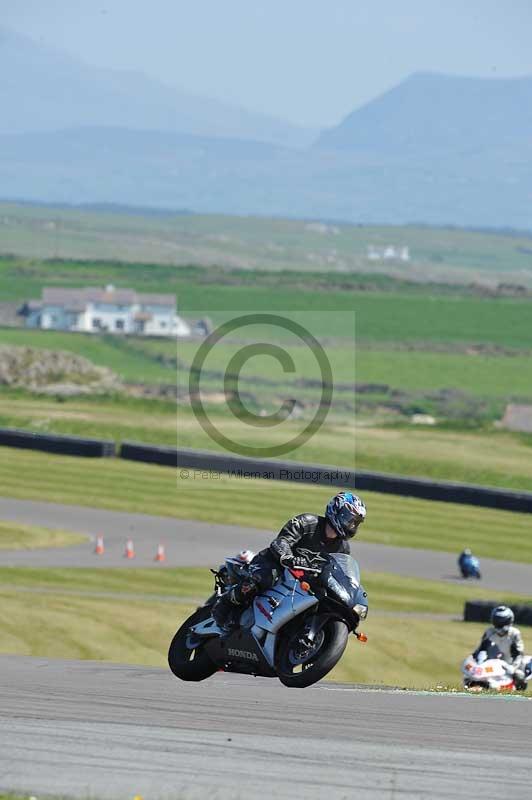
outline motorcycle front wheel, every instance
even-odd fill
[[[310,646],[305,639],[304,630],[291,627],[283,632],[277,648],[276,669],[280,681],[286,686],[298,688],[308,687],[321,679],[330,672],[340,659],[346,648],[349,632],[346,624],[339,620],[328,620],[320,630]]]
[[[213,675],[218,668],[204,651],[204,640],[194,638],[190,631],[190,627],[208,618],[211,614],[211,607],[202,607],[192,614],[178,630],[172,640],[168,654],[168,660],[169,666],[174,675],[184,681],[201,681]]]

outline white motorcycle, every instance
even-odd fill
[[[507,691],[511,692],[516,690],[514,675],[515,670],[513,666],[505,661],[501,652],[495,642],[490,642],[485,649],[481,650],[476,657],[469,655],[462,664],[462,671],[464,688],[472,692],[480,692],[484,690],[501,691]],[[525,689],[532,677],[532,657],[525,666]]]
[[[358,640],[364,642],[368,638],[357,630],[360,621],[366,618],[368,611],[367,594],[361,584],[358,564],[350,555],[322,553],[310,569],[285,569],[275,586],[254,598],[253,605],[241,611],[238,628],[226,634],[217,625],[212,615],[212,606],[221,593],[229,590],[232,574],[246,568],[231,558],[226,559],[225,566],[215,572],[215,592],[178,630],[171,643],[168,655],[169,666],[176,677],[188,681],[202,681],[220,670],[231,672],[278,678],[285,686],[306,687],[323,678],[339,661],[346,647],[349,632],[353,632]]]

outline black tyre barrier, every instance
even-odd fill
[[[120,457],[124,459],[167,466],[177,467],[178,463],[176,448],[154,446],[137,443],[123,442],[120,451]]]
[[[471,484],[464,484],[442,481],[432,481],[424,479],[391,475],[380,473],[358,472],[356,478],[356,488],[371,491],[381,492],[451,503],[464,504],[523,513],[532,513],[532,492],[526,492],[485,487]]]
[[[423,479],[362,471],[355,471],[345,468],[269,459],[243,457],[222,452],[196,450],[185,448],[158,447],[137,443],[127,442],[122,444],[121,453],[122,458],[175,467],[186,468],[207,473],[211,471],[228,473],[240,478],[259,478],[300,482],[372,491],[439,501],[480,506],[524,513],[532,513],[532,492],[523,492],[449,482],[436,482]]]
[[[516,625],[523,625],[532,626],[532,606],[528,605],[514,604],[507,604],[502,601],[498,602],[494,601],[469,601],[464,604],[464,621],[469,622],[475,622],[490,623],[492,610],[502,604],[509,605],[514,612]]]
[[[43,434],[14,429],[6,429],[0,428],[0,446],[37,450],[57,454],[90,457],[111,457],[116,455],[116,446],[114,441],[90,439],[70,436]]]

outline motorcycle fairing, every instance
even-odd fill
[[[264,638],[260,631],[275,633],[287,622],[318,603],[317,597],[301,589],[299,581],[291,576],[289,571],[285,570],[284,580],[278,582],[274,587],[257,596],[254,600],[250,615],[250,609],[245,609],[242,613],[240,619],[240,628],[252,628],[257,634],[260,639]],[[222,632],[212,617],[209,618],[191,627],[191,631],[200,636],[219,636]]]
[[[513,675],[510,666],[505,662],[496,658],[489,658],[479,664],[471,655],[462,663],[462,670],[464,678],[464,686],[467,688],[475,688],[483,685],[487,688],[499,691],[511,691],[514,687]]]
[[[190,631],[198,636],[202,637],[209,636],[217,636],[222,634],[222,630],[218,626],[215,621],[213,617],[208,617],[207,619],[190,627]]]
[[[260,635],[258,628],[269,633],[275,633],[290,620],[299,615],[304,611],[318,604],[318,597],[302,589],[298,580],[293,577],[286,569],[283,578],[273,587],[254,599],[253,605],[254,619],[253,631]]]
[[[220,636],[210,639],[205,645],[205,650],[214,663],[227,671],[257,675],[264,677],[276,677],[276,674],[269,663],[259,643],[249,630],[238,629],[227,636]]]
[[[274,676],[275,648],[278,631],[290,620],[312,607],[318,605],[318,598],[302,589],[298,580],[293,577],[286,569],[283,578],[273,587],[255,598],[252,606],[242,612],[240,619],[240,628],[225,637],[212,617],[191,627],[191,635],[210,638],[204,648],[214,662],[222,667],[232,662],[239,667],[236,671],[267,676]],[[228,649],[258,656],[258,661],[248,655],[240,656],[228,653]]]

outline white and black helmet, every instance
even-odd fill
[[[497,607],[492,611],[491,618],[491,623],[498,633],[502,634],[508,632],[511,625],[513,625],[515,617],[511,608],[502,605]]]

